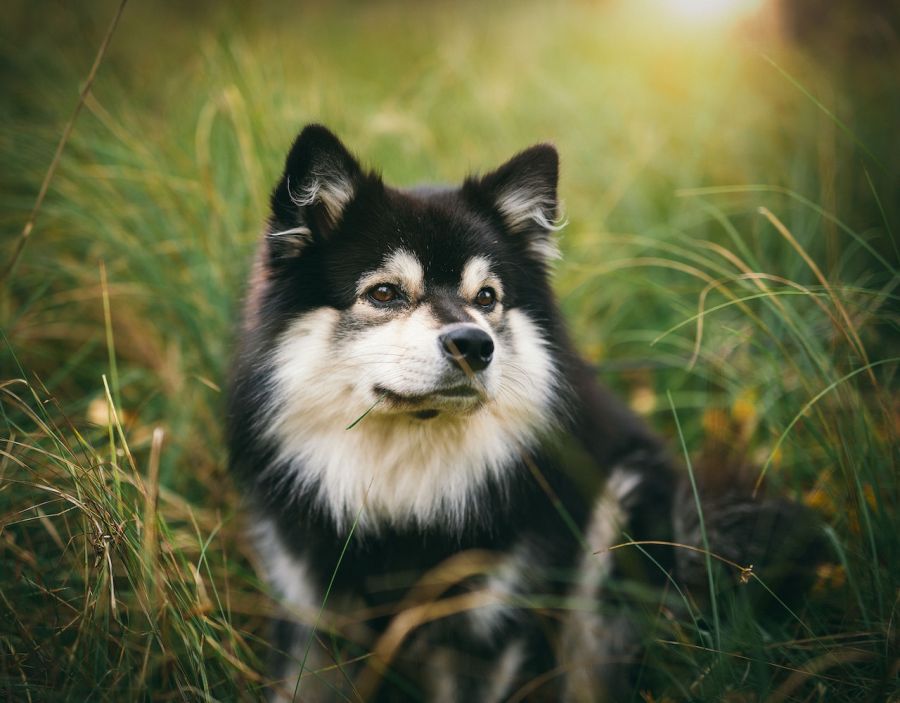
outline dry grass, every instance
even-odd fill
[[[390,5],[285,9],[278,3],[257,8],[128,4],[90,90],[85,82],[119,2],[84,6],[18,4],[6,9],[0,37],[4,91],[0,114],[2,268],[14,260],[24,227],[28,242],[0,290],[0,689],[12,700],[258,699],[265,678],[266,622],[277,605],[265,594],[240,522],[239,499],[224,470],[221,394],[237,301],[272,184],[291,136],[308,119],[329,123],[392,183],[455,180],[471,168],[488,168],[530,142],[552,138],[563,156],[562,192],[569,215],[556,287],[580,346],[609,382],[677,446],[679,436],[697,472],[743,464],[750,477],[815,506],[826,522],[834,553],[802,607],[764,624],[737,589],[705,605],[689,600],[688,617],[662,613],[669,636],[648,644],[647,665],[661,684],[643,700],[878,701],[897,697],[900,500],[897,466],[898,227],[898,47],[896,33],[862,51],[846,49],[854,26],[818,26],[820,51],[790,43],[762,24],[731,33],[681,29],[651,13],[639,18],[610,4]],[[425,601],[390,630],[382,656],[421,618],[441,616]],[[59,159],[54,156],[81,89],[85,100]]]

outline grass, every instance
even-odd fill
[[[861,46],[850,41],[866,23],[818,24],[818,34],[797,45],[765,23],[726,32],[678,25],[644,3],[478,4],[368,4],[197,8],[133,2],[126,8],[57,165],[20,261],[0,292],[0,689],[12,700],[252,700],[261,696],[267,652],[266,620],[274,611],[240,522],[239,497],[227,477],[222,442],[222,389],[239,297],[274,179],[293,134],[305,121],[325,121],[393,183],[453,181],[472,169],[488,169],[532,141],[553,140],[564,159],[561,189],[568,215],[555,285],[579,346],[614,387],[707,476],[743,465],[747,479],[806,502],[822,515],[834,550],[807,599],[789,612],[771,598],[777,621],[762,621],[739,590],[723,591],[710,605],[688,599],[687,615],[666,614],[667,635],[650,644],[646,660],[662,682],[644,700],[897,701],[900,536],[898,471],[898,147],[900,50],[896,33]],[[1,266],[11,258],[118,2],[85,5],[12,3],[0,28]]]

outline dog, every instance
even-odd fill
[[[669,546],[676,538],[700,545],[693,493],[679,501],[681,479],[663,443],[621,402],[595,380],[595,371],[575,352],[550,284],[559,220],[557,151],[549,144],[531,146],[488,174],[466,178],[459,187],[392,188],[361,164],[327,128],[312,124],[303,129],[289,151],[248,285],[229,391],[228,437],[231,468],[246,498],[247,514],[267,576],[286,610],[274,633],[273,699],[284,700],[572,701],[623,700],[633,689],[643,638],[638,611],[652,609],[635,592],[660,593],[679,568],[679,556]],[[739,562],[761,514],[771,528],[797,519],[792,504],[744,502],[727,535],[707,526],[711,539]],[[705,586],[705,569],[682,559],[682,567]],[[626,541],[634,547],[609,550]]]

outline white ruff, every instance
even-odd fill
[[[520,310],[505,312],[509,343],[495,333],[495,359],[484,373],[483,386],[490,401],[468,413],[443,412],[433,420],[418,420],[406,414],[377,406],[352,429],[345,429],[377,402],[376,385],[410,396],[439,387],[448,367],[436,342],[439,328],[426,305],[365,330],[339,345],[332,338],[340,313],[325,307],[297,319],[283,334],[274,353],[274,392],[264,431],[278,443],[280,460],[290,466],[283,479],[295,482],[298,491],[313,491],[338,525],[345,529],[360,515],[358,529],[377,529],[380,524],[435,524],[460,528],[476,508],[475,494],[490,478],[502,482],[509,467],[549,424],[549,405],[557,376],[550,355],[535,324]]]

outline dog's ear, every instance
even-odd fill
[[[283,258],[297,255],[314,239],[327,237],[339,223],[346,207],[354,197],[362,177],[362,172],[358,163],[336,136],[323,126],[313,124],[305,127],[296,139],[287,157],[283,175],[271,198],[271,214],[267,236],[270,252],[274,257]]]
[[[494,171],[480,178],[470,178],[464,184],[462,192],[480,204],[488,207],[500,217],[507,230],[513,235],[525,237],[530,251],[544,262],[560,256],[552,233],[563,227],[558,221],[558,204],[557,191],[559,167],[559,158],[556,150],[551,144],[538,144],[521,152]]]

